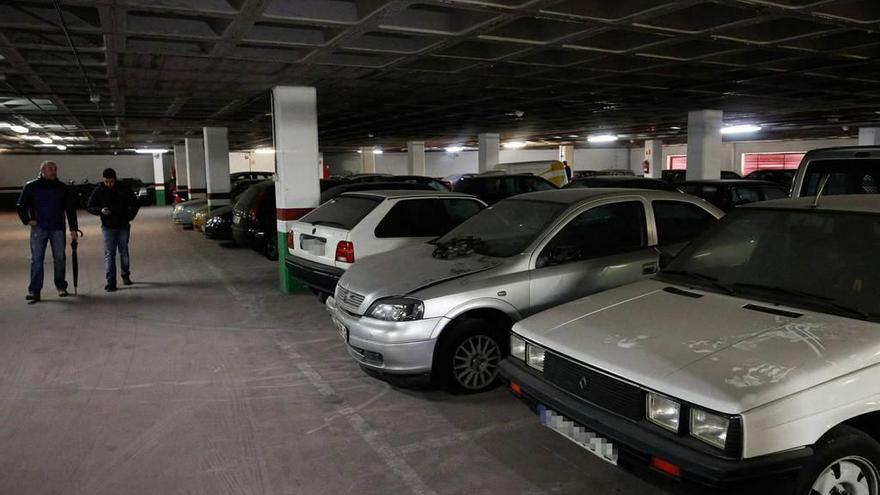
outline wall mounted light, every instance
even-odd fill
[[[759,132],[762,128],[757,125],[747,124],[744,125],[737,125],[722,127],[721,132],[723,134],[741,134]]]

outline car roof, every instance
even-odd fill
[[[880,214],[880,194],[863,194],[859,195],[840,195],[822,196],[818,202],[818,206],[813,207],[816,197],[809,197],[791,198],[751,203],[739,207],[736,209],[790,209],[795,210],[802,209],[814,211],[832,211],[862,213]]]
[[[552,202],[570,205],[590,200],[630,196],[639,196],[649,199],[674,199],[691,198],[676,191],[651,190],[647,189],[627,188],[565,188],[562,189],[532,192],[514,196],[506,200],[526,200]]]
[[[481,180],[496,179],[506,177],[538,177],[542,179],[544,178],[533,174],[525,173],[482,173],[484,174],[472,175],[465,175],[460,178],[464,179],[473,180]]]
[[[759,185],[779,187],[779,184],[771,181],[744,179],[702,179],[700,180],[689,180],[684,182],[683,185],[694,184],[727,185]]]
[[[371,196],[380,198],[391,199],[418,197],[433,197],[438,196],[460,198],[477,199],[473,196],[468,194],[445,191],[425,190],[409,190],[405,189],[397,190],[383,190],[369,190],[345,192],[337,196]]]
[[[647,177],[631,175],[599,175],[597,176],[590,176],[573,179],[576,182],[602,182],[606,181],[611,182],[617,181],[624,182],[640,181],[657,182],[665,182],[658,178]]]

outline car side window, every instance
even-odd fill
[[[436,237],[442,234],[447,223],[447,213],[442,202],[436,199],[411,199],[398,201],[389,211],[376,227],[374,234],[378,238],[425,237]]]
[[[447,221],[443,232],[438,232],[438,236],[444,234],[461,223],[482,210],[484,208],[482,204],[476,201],[468,199],[449,199],[441,201],[445,209]]]
[[[526,186],[524,189],[527,191],[540,191],[556,189],[553,185],[541,179],[532,177],[527,177],[529,178],[525,178]]]
[[[718,221],[715,217],[705,210],[694,204],[678,201],[653,201],[652,206],[655,219],[659,246],[669,245],[689,241]]]
[[[734,187],[730,189],[730,200],[733,205],[738,205],[762,201],[760,190],[759,188],[749,187]]]
[[[776,187],[765,187],[761,189],[765,200],[783,199],[789,197],[788,193],[783,190]]]
[[[616,254],[647,247],[646,221],[643,204],[638,201],[631,201],[598,206],[582,213],[572,220],[546,245],[539,258],[539,266],[577,261]]]

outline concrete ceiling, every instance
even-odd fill
[[[281,84],[317,86],[321,148],[346,150],[361,145],[401,146],[410,138],[438,145],[471,143],[479,131],[552,142],[608,131],[636,141],[649,137],[681,142],[686,131],[686,110],[709,108],[724,109],[727,123],[763,123],[762,138],[851,136],[859,125],[880,124],[880,0],[126,0],[8,0],[0,4],[0,122],[32,127],[28,137],[0,127],[0,148],[17,151],[52,151],[56,142],[64,142],[70,152],[168,146],[208,125],[228,126],[233,150],[272,145],[268,88]]]

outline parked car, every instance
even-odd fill
[[[275,184],[273,180],[265,180],[257,183],[248,188],[233,205],[232,222],[231,229],[233,238],[238,245],[252,248],[262,253],[271,260],[276,260],[278,256],[275,197]]]
[[[210,239],[223,240],[232,240],[231,223],[232,225],[233,208],[232,204],[218,208],[210,216],[206,217],[203,229],[205,236]]]
[[[407,190],[379,190],[344,194],[319,207],[293,224],[289,239],[289,247],[286,262],[294,276],[308,285],[323,299],[334,293],[338,279],[355,260],[414,244],[420,244],[442,235],[485,208],[485,203],[471,196],[447,192]]]
[[[195,212],[207,205],[207,199],[200,198],[176,203],[172,209],[171,217],[173,222],[177,225],[179,225],[186,229],[190,229],[193,228],[193,216]]]
[[[552,190],[557,189],[552,183],[541,177],[528,174],[480,174],[478,175],[464,175],[451,185],[453,191],[473,195],[490,205],[508,197],[529,192]]]
[[[636,175],[629,169],[618,169],[608,168],[610,169],[590,170],[576,170],[571,173],[574,180],[591,177],[604,177],[625,176],[632,177]]]
[[[777,184],[772,182],[741,179],[739,180],[716,180],[688,181],[678,186],[681,191],[703,198],[726,212],[728,212],[737,206],[750,203],[788,197],[788,191]]]
[[[429,376],[457,391],[480,391],[495,384],[498,363],[507,353],[508,333],[513,322],[533,313],[585,295],[652,276],[657,271],[660,249],[671,254],[714,223],[724,213],[696,197],[664,191],[577,188],[530,193],[503,200],[474,216],[432,243],[416,245],[360,259],[341,276],[334,297],[327,299],[327,308],[344,339],[349,353],[362,367],[377,373]]]
[[[510,338],[511,354],[500,366],[514,393],[540,413],[540,421],[609,462],[654,468],[682,480],[730,489],[730,493],[810,494],[876,494],[880,483],[880,446],[877,427],[880,409],[876,384],[880,381],[880,264],[875,250],[880,243],[880,196],[823,197],[815,207],[812,198],[789,199],[749,205],[731,212],[722,222],[688,246],[657,277],[561,305],[515,324]]]
[[[204,232],[208,220],[214,216],[219,215],[228,215],[226,223],[227,227],[231,222],[231,207],[225,207],[215,208],[212,212],[209,208],[206,201],[203,206],[193,211],[192,218],[192,229]],[[232,204],[250,187],[262,181],[253,179],[242,179],[232,184],[230,195],[230,200]],[[215,223],[215,227],[220,226]],[[215,231],[219,235],[220,233]]]
[[[234,184],[241,181],[257,181],[266,180],[274,178],[274,172],[262,171],[248,171],[246,172],[236,172],[230,174],[230,181]]]
[[[664,180],[651,178],[631,176],[594,176],[575,179],[563,188],[624,188],[643,189],[673,191],[677,191],[676,186]]]
[[[141,179],[128,177],[120,179],[121,182],[129,186],[131,190],[135,193],[139,205],[143,206],[152,204],[154,202],[155,194],[155,188],[153,184],[147,185]]]
[[[856,146],[821,149],[810,151],[803,158],[796,174],[791,197],[816,196],[825,177],[829,177],[822,194],[827,195],[858,194],[875,194],[880,192],[880,146]]]
[[[660,173],[662,179],[672,183],[676,183],[685,182],[687,179],[686,174],[686,170],[677,170],[664,170]],[[733,180],[742,179],[742,176],[732,171],[722,170],[720,174],[720,179],[725,180]]]
[[[758,180],[774,182],[790,192],[792,185],[796,170],[786,169],[763,169],[761,170],[756,170],[746,175],[744,178],[750,180]]]
[[[415,183],[403,181],[389,182],[370,182],[363,182],[343,183],[321,192],[320,197],[320,203],[323,204],[332,199],[346,192],[353,192],[375,190],[402,190],[449,191],[445,187],[441,185],[442,189],[438,189],[429,184],[421,183]]]

